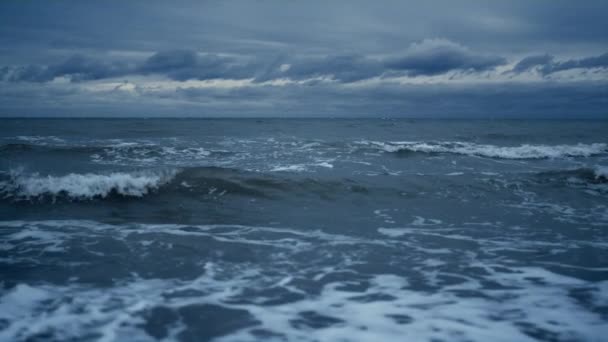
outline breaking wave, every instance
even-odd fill
[[[572,157],[587,157],[608,152],[608,145],[604,143],[600,143],[568,145],[532,145],[526,144],[518,146],[503,146],[487,145],[464,142],[389,142],[367,141],[361,141],[357,144],[387,152],[447,153],[483,157],[505,159],[538,159]]]
[[[69,174],[56,176],[52,175],[43,175],[14,170],[0,176],[0,198],[8,201],[55,200],[110,200],[117,197],[127,197],[140,198],[152,192],[159,193],[164,195],[216,200],[226,195],[268,199],[286,196],[312,196],[322,199],[330,199],[339,196],[366,196],[371,192],[389,194],[397,193],[391,189],[380,186],[371,186],[365,181],[348,178],[326,179],[294,175],[293,173],[257,172],[240,169],[210,166],[123,172]],[[529,173],[513,173],[521,181],[528,181],[532,184],[552,182],[555,186],[569,186],[573,184],[603,185],[608,182],[608,173],[605,166],[597,166],[571,169],[561,169]],[[441,186],[449,188],[457,185],[447,182]],[[414,178],[406,180],[422,186]],[[433,191],[435,185],[429,185],[428,191]],[[449,177],[460,173],[450,173]]]
[[[115,172],[107,174],[96,174],[92,173],[80,174],[73,173],[62,176],[41,176],[37,174],[26,175],[19,172],[11,172],[8,180],[0,183],[0,193],[5,198],[28,199],[39,198],[48,196],[54,198],[64,196],[73,199],[83,199],[104,198],[112,194],[140,197],[156,189],[172,180],[178,171],[173,170],[165,170],[160,172],[139,172],[133,173]]]
[[[323,198],[328,198],[338,194],[366,194],[369,190],[363,185],[350,179],[330,180],[321,180],[305,177],[294,177],[290,175],[266,174],[238,169],[218,167],[189,167],[176,169],[164,169],[152,171],[115,172],[104,174],[91,173],[81,174],[74,173],[61,176],[42,176],[36,173],[28,174],[18,171],[12,171],[0,178],[0,198],[15,201],[40,200],[50,199],[54,201],[58,199],[77,200],[110,199],[116,196],[141,197],[153,191],[167,195],[217,199],[227,194],[241,196],[260,198],[270,198],[283,194],[306,194]]]
[[[608,166],[596,166],[594,169],[594,174],[596,179],[601,180],[599,179],[608,180]]]

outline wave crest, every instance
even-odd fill
[[[431,153],[447,153],[503,159],[538,159],[572,157],[586,157],[606,153],[608,149],[608,145],[604,143],[600,143],[568,145],[532,145],[526,144],[518,146],[503,146],[487,145],[464,142],[390,142],[362,141],[357,144],[375,148],[387,152],[408,152]]]
[[[0,183],[0,193],[4,193],[4,197],[14,197],[20,199],[29,199],[47,196],[55,197],[64,196],[74,199],[90,199],[99,197],[104,198],[114,193],[119,195],[141,197],[167,183],[171,181],[178,172],[174,170],[166,170],[161,172],[141,172],[133,173],[115,172],[107,174],[95,174],[91,173],[81,174],[72,173],[64,176],[41,176],[37,174],[25,175],[19,172],[12,172],[9,181]]]
[[[608,166],[596,166],[593,171],[594,171],[595,178],[598,180],[602,179],[604,180],[608,180]]]

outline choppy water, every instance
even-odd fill
[[[1,120],[0,137],[0,341],[206,341],[562,341],[603,341],[608,331],[608,121],[277,120]]]

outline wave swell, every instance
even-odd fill
[[[320,179],[270,173],[261,173],[229,168],[215,167],[191,167],[187,168],[123,172],[70,174],[59,176],[42,176],[36,173],[28,174],[14,170],[0,177],[0,198],[13,201],[30,200],[55,200],[59,199],[76,200],[111,199],[117,196],[141,198],[150,193],[157,191],[169,196],[182,196],[200,199],[218,199],[225,195],[265,198],[275,198],[279,196],[313,196],[323,199],[330,199],[336,196],[360,195],[364,196],[371,191],[392,192],[386,188],[370,186],[364,182],[348,178],[332,179]],[[596,166],[573,169],[559,170],[550,170],[534,173],[531,179],[529,173],[516,174],[521,180],[530,179],[534,182],[552,182],[556,181],[565,186],[574,182],[590,185],[608,183],[608,171],[605,166]]]
[[[350,179],[331,180],[264,174],[237,169],[217,167],[190,167],[173,170],[166,170],[138,172],[116,172],[105,174],[88,173],[84,174],[70,174],[62,176],[43,176],[12,171],[5,177],[0,177],[0,198],[11,201],[34,200],[84,200],[105,199],[110,200],[116,196],[141,198],[154,191],[170,196],[184,196],[201,200],[206,199],[215,200],[228,194],[239,196],[262,198],[272,198],[286,194],[290,196],[294,194],[316,196],[325,200],[337,194],[367,194],[369,190],[366,186]]]
[[[74,199],[83,199],[104,198],[112,194],[141,197],[167,183],[171,181],[178,172],[174,170],[167,170],[160,172],[141,172],[133,173],[115,172],[107,174],[96,174],[92,173],[82,174],[73,173],[62,176],[41,176],[37,174],[27,175],[17,172],[11,172],[9,181],[0,182],[0,192],[4,198],[30,199],[48,196],[55,197],[65,196]]]
[[[572,157],[587,157],[608,152],[608,145],[604,143],[600,143],[568,145],[532,145],[526,144],[518,146],[504,146],[487,145],[464,142],[389,142],[367,141],[360,141],[358,144],[387,152],[395,153],[404,152],[433,153],[446,153],[504,159],[538,159]]]

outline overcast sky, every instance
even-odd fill
[[[78,1],[0,1],[0,117],[26,116],[160,116],[397,117],[441,117],[608,118],[608,0],[414,1]]]

